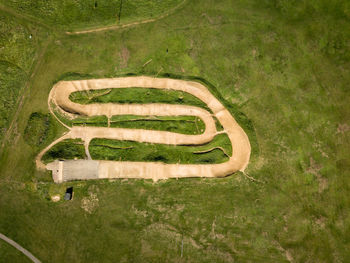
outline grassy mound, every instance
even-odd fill
[[[39,112],[35,112],[30,115],[30,116],[28,120],[27,125],[24,132],[24,138],[27,143],[33,147],[38,148],[46,144],[52,140],[55,134],[55,128],[52,122],[52,118],[51,114],[44,114]]]
[[[58,159],[66,160],[71,159],[84,159],[86,158],[85,149],[82,140],[78,139],[67,139],[54,145],[48,152],[46,152],[42,158],[43,163],[48,163]]]
[[[90,143],[89,150],[93,159],[99,160],[136,161],[172,163],[192,164],[209,163],[222,163],[228,161],[229,157],[227,155],[232,155],[232,149],[230,141],[226,134],[222,134],[216,136],[212,141],[206,144],[198,146],[177,146],[157,144],[133,142],[129,141],[119,141],[103,139],[93,139]]]

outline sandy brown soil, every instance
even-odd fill
[[[97,127],[76,127],[70,128],[69,132],[46,148],[39,154],[36,160],[38,168],[44,168],[41,158],[45,152],[57,142],[69,138],[80,138],[84,140],[86,146],[92,138],[104,138],[176,145],[183,144],[195,145],[207,143],[218,133],[213,119],[214,115],[222,125],[232,144],[233,152],[228,162],[220,164],[166,164],[155,162],[133,162],[99,161],[99,178],[147,178],[155,180],[171,178],[194,177],[222,177],[233,173],[239,170],[243,172],[248,164],[251,150],[248,137],[229,112],[209,91],[205,86],[196,82],[163,78],[155,78],[143,76],[133,77],[71,81],[61,81],[54,86],[49,95],[49,106],[52,113],[51,104],[55,105],[68,116],[72,117],[76,114],[89,116],[98,115],[104,115],[108,117],[127,114],[136,115],[147,115],[170,116],[186,115],[197,116],[203,120],[206,126],[205,132],[198,135],[188,135],[162,131],[156,131],[137,129],[132,129]],[[179,90],[189,93],[197,97],[207,104],[213,114],[203,109],[197,107],[181,105],[155,104],[92,104],[85,105],[74,103],[68,99],[71,92],[94,89],[123,88],[136,87]]]

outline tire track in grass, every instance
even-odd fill
[[[88,29],[79,31],[75,31],[71,32],[67,31],[66,34],[69,35],[85,34],[109,30],[116,30],[130,27],[153,22],[160,20],[172,14],[181,7],[187,2],[187,0],[183,0],[182,2],[173,8],[161,15],[155,18],[148,19],[135,22],[133,22],[125,24],[119,24],[106,26],[92,29]],[[120,21],[121,9],[120,11],[118,20]]]

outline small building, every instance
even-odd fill
[[[73,194],[73,187],[70,187],[66,189],[66,192],[64,196],[64,200],[72,200]]]

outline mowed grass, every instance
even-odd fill
[[[349,258],[350,201],[349,126],[348,88],[350,83],[349,48],[347,44],[349,22],[348,1],[257,1],[253,0],[231,1],[193,1],[187,3],[173,15],[154,23],[127,29],[76,36],[55,36],[55,40],[49,46],[41,64],[30,85],[30,96],[26,99],[16,123],[18,133],[12,134],[11,140],[1,152],[0,231],[14,239],[44,262],[158,262],[233,262],[286,262],[291,259],[296,262],[346,262]],[[23,131],[32,112],[48,113],[46,98],[55,81],[70,72],[95,78],[120,76],[129,73],[158,76],[167,72],[185,76],[200,76],[215,86],[225,102],[232,104],[237,116],[246,116],[256,134],[256,143],[252,149],[255,153],[245,173],[258,181],[252,181],[242,173],[220,179],[171,180],[155,183],[145,180],[129,180],[77,182],[55,185],[50,177],[35,170],[34,159],[37,151],[23,141]],[[53,203],[50,199],[51,194],[67,186],[74,186],[74,201]],[[62,129],[57,131],[56,138],[62,135]]]

